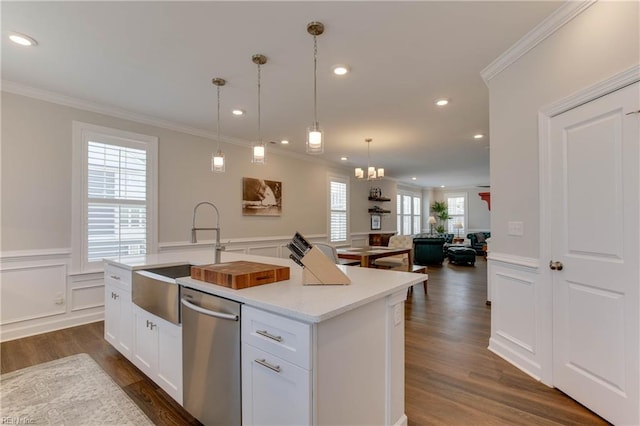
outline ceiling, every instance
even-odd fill
[[[410,2],[394,1],[204,2],[14,2],[2,1],[2,77],[4,84],[15,83],[160,120],[197,132],[216,133],[216,88],[210,82],[214,76],[228,80],[221,90],[221,132],[224,141],[248,145],[257,138],[257,67],[250,58],[258,52],[269,58],[261,71],[261,112],[262,134],[264,141],[290,140],[290,145],[268,144],[268,149],[304,154],[306,128],[313,123],[313,37],[306,32],[306,24],[314,20],[324,23],[326,32],[318,37],[317,106],[318,121],[325,131],[326,145],[322,160],[351,167],[367,165],[367,138],[371,138],[371,163],[386,169],[386,176],[421,187],[488,185],[489,181],[489,94],[479,72],[561,5],[558,1],[443,1]],[[24,49],[6,40],[7,31],[17,31],[37,39],[38,46]],[[330,69],[336,64],[347,64],[352,71],[344,77],[333,76]],[[450,98],[450,105],[440,108],[433,103],[438,98]],[[231,115],[232,107],[247,111],[241,118]],[[487,136],[475,141],[476,132]]]

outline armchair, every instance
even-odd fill
[[[418,237],[413,239],[414,247],[414,263],[419,265],[442,264],[444,259],[444,253],[443,249],[445,242],[445,237]]]
[[[483,249],[486,242],[486,239],[491,237],[491,232],[478,232],[476,233],[471,233],[467,234],[467,237],[470,241],[470,246],[475,250],[478,255],[485,255],[484,249]]]

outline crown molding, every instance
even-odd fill
[[[216,134],[212,132],[197,128],[182,125],[178,123],[141,114],[115,107],[108,106],[82,99],[73,97],[7,80],[2,79],[1,91],[28,97],[60,105],[83,110],[161,128],[191,135],[211,139],[216,139]],[[250,143],[243,140],[221,136],[221,142],[247,147]]]
[[[568,1],[530,31],[512,46],[503,53],[479,73],[487,86],[492,78],[500,73],[528,52],[596,2],[598,0],[583,0],[579,1]]]
[[[1,84],[1,91],[32,98],[64,106],[105,115],[125,120],[148,125],[194,136],[215,140],[217,136],[216,133],[197,128],[182,125],[178,123],[149,116],[123,109],[104,105],[86,100],[73,97],[42,89],[36,88],[12,81],[2,79]],[[276,154],[294,158],[305,161],[323,164],[328,167],[341,168],[341,166],[327,160],[289,151],[267,144],[268,150]],[[221,142],[246,148],[250,148],[252,142],[241,139],[221,136]]]

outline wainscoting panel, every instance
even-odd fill
[[[84,310],[104,307],[104,276],[101,272],[100,274],[90,274],[71,277],[70,282],[71,304],[70,308],[71,312],[83,311]]]
[[[280,257],[280,245],[270,245],[272,246],[251,247],[248,251],[248,255],[253,255],[271,257],[276,257],[276,258]]]
[[[0,254],[0,292],[2,311],[0,326],[0,341],[6,341],[96,321],[103,320],[104,307],[103,273],[83,274],[70,275],[71,254],[69,249],[58,249],[33,250],[14,252],[4,252]]]
[[[526,259],[493,253],[488,262],[488,278],[491,290],[492,309],[491,334],[489,349],[535,378],[539,380],[542,376],[543,353],[540,339],[543,322],[540,318],[539,292],[540,278],[537,267],[531,267],[539,262],[535,259]]]
[[[33,265],[0,270],[0,279],[1,309],[0,324],[3,325],[66,313],[66,285],[67,265],[63,263],[55,264]]]

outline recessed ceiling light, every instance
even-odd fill
[[[339,159],[342,161],[347,161],[348,159],[348,157],[344,156]]]
[[[443,99],[439,99],[435,101],[435,104],[438,106],[444,106],[448,104],[449,102],[449,100],[444,98]]]
[[[239,109],[234,109],[233,111],[232,109],[232,114],[238,116],[240,116],[244,115],[245,112],[243,110]]]
[[[29,47],[37,45],[37,44],[36,40],[29,36],[22,34],[13,32],[9,34],[9,39],[13,42],[17,44],[22,46]]]
[[[445,188],[445,185],[442,185],[439,187],[444,188]]]
[[[285,139],[284,139],[279,142],[284,145],[290,144],[289,143],[289,141]]]
[[[345,75],[349,73],[350,69],[347,65],[343,65],[339,64],[341,65],[336,65],[332,67],[332,70],[335,75],[341,76]]]
[[[415,181],[416,179],[417,181],[417,177],[413,176],[415,177],[410,178]]]
[[[474,139],[481,139],[485,136],[484,135],[479,133],[480,134],[476,134],[472,137],[474,137]]]

